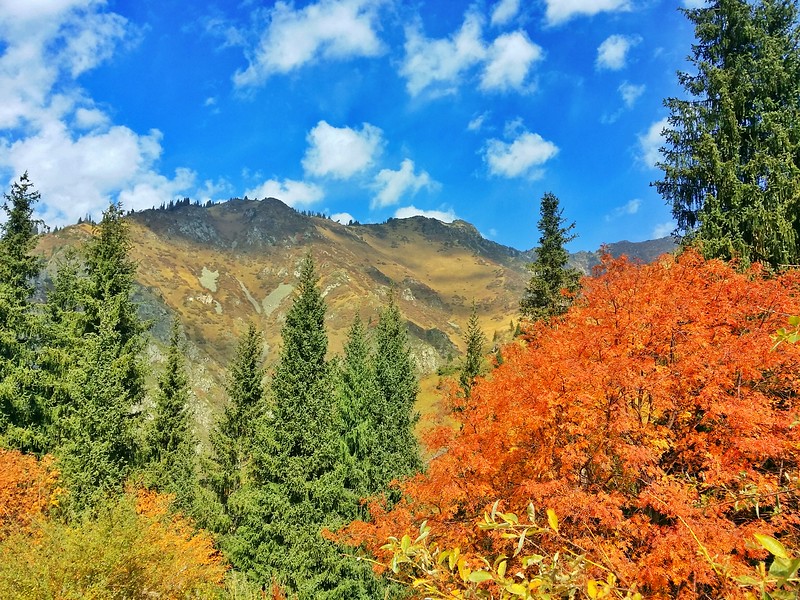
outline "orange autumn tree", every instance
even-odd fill
[[[58,474],[53,467],[52,457],[46,457],[40,461],[35,456],[23,454],[16,450],[8,450],[0,448],[0,540],[10,533],[28,527],[34,519],[41,517],[49,509],[56,505],[63,490],[57,486]]]
[[[354,523],[345,534],[351,541],[364,542],[385,562],[392,558],[380,549],[389,536],[416,535],[424,519],[440,548],[459,548],[462,555],[481,557],[511,556],[518,538],[506,539],[496,530],[475,527],[497,499],[501,510],[524,516],[530,503],[541,512],[550,508],[559,519],[558,535],[543,535],[534,540],[540,555],[566,551],[584,556],[587,573],[605,579],[607,573],[591,565],[603,565],[616,574],[621,587],[635,586],[645,597],[696,598],[744,595],[731,577],[750,571],[753,561],[768,554],[752,540],[755,533],[776,536],[786,545],[798,548],[798,468],[800,433],[798,429],[800,346],[784,344],[774,350],[771,336],[797,308],[800,277],[796,271],[775,279],[764,278],[757,266],[743,273],[720,261],[705,261],[690,250],[678,258],[665,256],[649,266],[604,258],[599,276],[584,280],[584,295],[562,319],[549,326],[534,324],[525,343],[505,347],[503,364],[476,385],[469,399],[453,398],[456,427],[437,429],[428,442],[441,453],[423,474],[403,484],[404,500],[387,512],[376,502],[372,506],[373,523]],[[509,574],[521,569],[522,554],[504,570]],[[491,592],[492,581],[479,584]]]

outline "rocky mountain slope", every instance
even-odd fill
[[[421,372],[430,372],[460,353],[462,332],[474,301],[488,339],[507,337],[511,320],[516,320],[518,303],[529,276],[525,266],[534,256],[484,239],[474,227],[460,220],[450,224],[427,218],[391,219],[387,223],[344,226],[324,218],[305,216],[273,198],[263,200],[234,200],[206,207],[180,203],[172,209],[147,210],[130,216],[133,259],[137,262],[143,315],[153,320],[154,343],[149,347],[153,363],[160,361],[159,342],[165,340],[172,315],[178,314],[187,332],[195,393],[208,410],[219,401],[224,369],[247,322],[253,322],[264,331],[268,363],[278,357],[281,326],[291,302],[300,259],[310,250],[317,264],[321,287],[328,306],[327,323],[332,354],[340,351],[348,328],[357,314],[366,322],[372,321],[393,292],[411,331],[415,355]],[[91,226],[83,223],[44,237],[40,246],[52,273],[65,249],[90,236]],[[673,248],[670,238],[637,244],[625,242],[608,247],[613,254],[621,252],[646,261]],[[586,272],[599,261],[597,252],[573,255],[574,264]]]

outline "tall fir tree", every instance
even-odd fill
[[[564,313],[568,308],[580,286],[580,272],[567,266],[569,255],[564,245],[576,238],[575,234],[571,234],[575,224],[565,225],[558,199],[553,193],[545,193],[541,200],[538,227],[540,234],[539,245],[536,249],[536,259],[528,265],[531,276],[520,304],[520,308],[522,315],[533,320],[549,319]]]
[[[351,462],[346,485],[362,498],[381,492],[391,477],[387,472],[388,455],[378,436],[380,424],[385,420],[386,402],[377,385],[374,365],[364,326],[360,318],[356,317],[348,332],[343,355],[337,369],[339,375],[336,388],[340,415],[340,433],[347,455]]]
[[[231,497],[232,514],[237,526],[226,547],[234,564],[264,585],[276,578],[290,593],[300,599],[362,599],[382,597],[380,583],[365,564],[343,555],[342,550],[320,535],[324,528],[335,530],[357,514],[357,496],[345,487],[348,465],[342,451],[338,410],[332,391],[333,379],[326,359],[327,337],[324,320],[325,308],[313,262],[308,254],[301,263],[297,295],[282,330],[282,350],[274,371],[270,389],[270,408],[258,421],[258,438],[254,447],[254,480]]]
[[[664,102],[670,112],[665,130],[664,160],[658,166],[664,170],[664,178],[654,184],[670,206],[685,243],[698,242],[704,256],[727,259],[738,258],[745,263],[758,261],[775,267],[800,264],[800,30],[798,26],[798,6],[795,0],[715,0],[699,8],[682,10],[695,27],[696,42],[689,60],[693,70],[678,73],[678,81],[687,93],[687,98],[669,98]]]
[[[239,341],[234,358],[230,365],[226,384],[227,402],[222,417],[211,433],[210,439],[213,455],[207,474],[208,483],[225,509],[232,494],[241,488],[251,466],[256,422],[265,408],[265,401],[263,357],[264,351],[263,336],[251,322]]]
[[[65,374],[69,382],[55,408],[65,421],[56,424],[64,433],[64,442],[57,450],[64,475],[70,487],[72,506],[78,510],[94,506],[108,494],[118,492],[135,465],[137,441],[145,392],[145,367],[141,356],[147,324],[140,320],[137,305],[132,298],[136,265],[129,259],[130,240],[121,208],[113,203],[104,214],[91,239],[84,248],[85,277],[77,279],[80,291],[69,302],[76,301],[82,309],[82,319],[70,322],[82,329],[76,332],[72,359]]]
[[[479,324],[476,304],[473,300],[471,313],[464,336],[466,350],[459,376],[459,381],[463,395],[466,399],[470,397],[475,378],[484,373],[485,364],[485,352],[486,338]]]
[[[37,223],[32,217],[35,203],[40,200],[40,195],[33,186],[25,172],[12,186],[9,194],[4,194],[3,208],[7,218],[0,226],[0,322],[4,324],[0,328],[0,443],[27,451],[43,451],[45,443],[43,436],[48,412],[37,390],[35,362],[37,339],[41,333],[40,323],[30,299],[34,290],[34,281],[41,269],[41,259],[33,254],[37,238]]]
[[[172,325],[165,367],[159,378],[153,417],[147,430],[146,449],[145,481],[150,488],[174,495],[176,507],[186,512],[191,512],[194,503],[198,482],[195,447],[196,441],[191,431],[190,392],[183,351],[180,322],[176,316]]]
[[[376,381],[386,409],[381,421],[376,424],[380,444],[387,455],[382,478],[386,484],[392,479],[409,476],[418,472],[423,468],[414,428],[419,416],[414,407],[419,389],[419,384],[409,342],[407,328],[392,293],[388,303],[381,311],[375,333],[375,363]]]

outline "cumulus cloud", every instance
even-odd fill
[[[0,0],[0,44],[4,49],[0,59],[0,86],[4,95],[0,108],[0,171],[12,181],[26,170],[42,196],[42,203],[37,207],[38,215],[51,225],[69,224],[88,214],[97,216],[113,201],[122,201],[126,208],[142,209],[185,195],[195,184],[195,174],[188,169],[178,168],[171,177],[158,173],[162,135],[156,129],[140,134],[127,127],[114,125],[107,112],[100,110],[76,81],[77,77],[109,59],[121,43],[135,39],[138,32],[121,16],[104,10],[105,3],[88,0],[31,0],[24,2]]]
[[[408,218],[416,216],[421,216],[435,219],[449,224],[458,218],[452,209],[442,210],[426,210],[420,209],[412,205],[404,207],[398,208],[395,212],[394,217],[399,219]]]
[[[422,189],[436,190],[438,183],[433,180],[426,171],[416,174],[413,160],[404,159],[399,170],[382,169],[376,176],[374,184],[377,192],[371,203],[372,208],[389,206],[397,203],[404,198],[415,195]]]
[[[551,142],[543,139],[539,134],[522,130],[512,142],[506,142],[496,139],[490,139],[484,149],[484,159],[488,166],[490,174],[507,178],[526,177],[537,179],[544,175],[541,167],[558,153],[558,147]]]
[[[674,232],[677,226],[676,222],[672,221],[668,221],[657,225],[653,228],[651,235],[652,239],[657,239],[669,236]]]
[[[664,118],[652,124],[645,133],[641,134],[638,138],[640,153],[640,160],[648,167],[655,168],[656,163],[663,159],[660,149],[664,144],[664,140],[662,132],[668,125],[668,120]]]
[[[622,98],[624,103],[627,108],[632,108],[638,99],[644,92],[646,88],[645,84],[640,85],[636,85],[625,81],[619,86],[618,90]]]
[[[293,207],[304,206],[308,206],[316,203],[323,199],[324,195],[322,188],[317,185],[310,183],[288,179],[281,181],[274,179],[268,179],[255,188],[246,190],[245,195],[249,198],[263,199],[264,198],[276,198]]]
[[[454,93],[480,69],[480,88],[486,91],[506,91],[511,88],[522,90],[533,66],[544,57],[541,47],[532,42],[523,30],[502,34],[488,44],[483,38],[484,17],[473,9],[466,11],[461,28],[446,38],[426,39],[419,22],[406,28],[405,56],[399,74],[405,78],[408,92],[414,97],[425,91],[435,97]]]
[[[597,56],[595,65],[598,70],[622,70],[627,63],[628,51],[641,42],[641,38],[637,36],[615,35],[610,36],[600,44],[597,50]]]
[[[346,212],[341,213],[335,213],[330,215],[330,219],[341,224],[346,225],[357,220],[350,214]]]
[[[541,47],[531,42],[524,31],[516,31],[497,37],[488,49],[486,63],[481,80],[480,87],[485,90],[497,90],[504,91],[510,88],[520,88],[526,79],[533,65],[542,59],[543,53]]]
[[[359,131],[348,127],[335,128],[322,119],[307,135],[308,148],[302,162],[306,173],[315,176],[329,176],[339,179],[347,179],[371,166],[383,148],[382,130],[365,122]]]
[[[491,24],[494,26],[503,25],[507,23],[517,15],[520,5],[520,0],[500,0],[495,6],[491,15]]]
[[[234,74],[234,84],[239,87],[259,85],[272,75],[291,72],[312,61],[327,60],[344,60],[356,57],[370,57],[378,55],[384,50],[376,32],[378,3],[367,0],[320,0],[301,9],[295,9],[292,3],[280,1],[269,11],[269,24],[261,36],[258,47],[250,51],[249,67]]]
[[[629,10],[630,6],[629,0],[545,0],[546,6],[546,19],[549,25],[555,25],[560,24],[578,16],[591,16],[603,12],[613,12]]]
[[[407,90],[414,97],[427,88],[436,87],[439,93],[450,93],[458,87],[465,72],[471,67],[482,61],[486,53],[485,45],[482,39],[482,17],[475,12],[468,12],[459,31],[444,39],[429,40],[421,33],[419,24],[406,28],[405,57],[399,73],[407,79]]]

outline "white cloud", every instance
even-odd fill
[[[493,41],[487,52],[487,60],[481,80],[480,87],[485,90],[499,90],[504,91],[510,88],[520,88],[529,74],[531,67],[544,56],[541,47],[531,42],[523,31],[516,31],[511,33],[501,35]]]
[[[657,239],[665,237],[670,235],[676,230],[677,224],[673,221],[668,221],[668,222],[657,224],[654,228],[651,234],[651,239]]]
[[[467,128],[470,131],[476,132],[480,130],[489,114],[488,111],[480,114],[475,117],[468,123]]]
[[[657,162],[662,160],[660,149],[664,144],[664,139],[661,132],[668,126],[668,120],[664,118],[652,124],[646,132],[638,137],[640,152],[640,160],[648,167],[655,168]]]
[[[412,205],[404,207],[398,208],[395,212],[394,217],[400,219],[408,218],[416,216],[421,216],[438,220],[449,224],[458,218],[452,209],[444,210],[426,210],[420,209]]]
[[[450,93],[458,87],[465,72],[485,58],[486,50],[482,37],[482,17],[474,12],[468,12],[459,31],[446,39],[429,40],[421,33],[419,25],[406,27],[405,58],[399,73],[407,79],[407,90],[413,96],[417,95],[427,88],[436,87],[439,93]]]
[[[233,77],[235,85],[241,87],[261,84],[272,74],[287,73],[313,61],[324,60],[344,60],[356,57],[370,57],[378,55],[384,50],[376,32],[377,10],[378,2],[367,0],[321,0],[296,11],[291,3],[280,1],[269,11],[270,23],[262,35],[258,47],[252,51],[247,68],[236,73]]]
[[[627,36],[614,34],[610,36],[600,44],[597,50],[597,56],[595,65],[598,70],[621,70],[626,66],[628,53],[632,48],[641,42],[641,38],[637,36]]]
[[[640,85],[636,85],[625,81],[619,86],[618,90],[622,98],[624,103],[627,108],[632,108],[638,99],[644,92],[646,88],[645,84]]]
[[[365,122],[359,131],[346,127],[338,128],[333,126],[322,120],[306,135],[309,146],[303,159],[302,164],[307,174],[318,176],[329,176],[340,179],[347,179],[371,166],[382,150],[383,144],[382,130]]]
[[[707,0],[683,0],[683,6],[690,9],[697,8],[701,8],[707,5]]]
[[[539,134],[523,131],[510,144],[497,139],[492,139],[488,141],[484,150],[484,159],[488,165],[490,174],[509,178],[526,176],[535,179],[539,178],[544,174],[540,168],[544,164],[558,153],[558,148],[551,142],[544,140]]]
[[[399,170],[382,169],[375,177],[375,186],[378,191],[371,204],[372,208],[389,206],[398,203],[402,198],[414,195],[424,188],[431,190],[439,186],[425,170],[418,174],[414,173],[414,162],[409,159],[404,159]]]
[[[519,12],[520,0],[500,0],[495,6],[492,12],[491,19],[491,24],[494,26],[507,24]]]
[[[132,39],[136,31],[121,15],[105,11],[106,3],[97,0],[0,0],[0,87],[3,91],[3,101],[0,105],[0,170],[13,181],[26,170],[43,197],[36,214],[52,226],[69,224],[88,214],[98,217],[111,201],[121,200],[126,208],[141,209],[187,194],[195,183],[195,173],[181,167],[170,177],[161,175],[157,169],[162,150],[162,134],[156,129],[141,135],[127,127],[114,125],[106,112],[97,108],[94,102],[78,84],[76,78],[110,58],[121,42]]]
[[[314,184],[288,179],[281,182],[275,179],[271,179],[264,182],[255,188],[246,190],[245,195],[249,198],[263,199],[264,198],[276,198],[293,207],[311,205],[318,202],[323,199],[324,195],[322,188]]]
[[[637,199],[633,199],[623,205],[615,207],[610,214],[606,215],[605,220],[607,221],[611,221],[620,217],[629,215],[633,215],[637,213],[641,206],[641,200]]]
[[[629,0],[545,0],[546,6],[546,20],[551,25],[559,24],[567,21],[577,16],[591,16],[603,12],[612,12],[629,10],[630,6]]]
[[[346,225],[351,222],[355,222],[356,220],[350,213],[345,212],[341,213],[335,213],[330,215],[330,219],[341,224]]]

